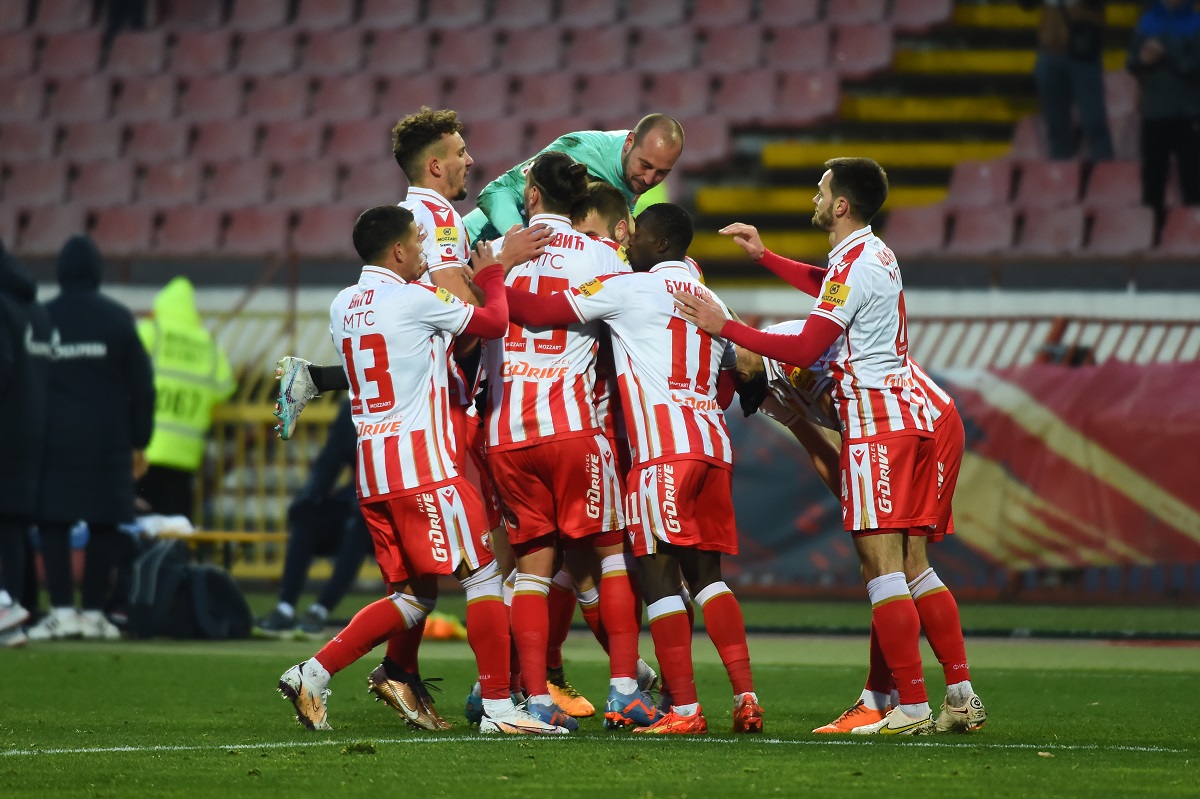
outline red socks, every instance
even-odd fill
[[[397,606],[390,598],[383,598],[368,605],[358,612],[346,627],[315,654],[316,660],[332,675],[350,665],[384,641],[395,632],[404,629],[405,620]]]
[[[709,636],[715,646],[728,673],[735,696],[754,691],[752,675],[743,616],[737,600],[723,581],[718,581],[707,586],[697,594],[696,598],[703,610],[705,625]]]
[[[638,642],[639,630],[636,601],[623,554],[603,557],[601,564],[600,609],[603,629],[607,636],[611,678],[637,678]]]
[[[548,600],[549,626],[549,639],[546,658],[548,668],[562,668],[562,656],[561,647],[567,636],[575,614],[576,600],[573,585],[568,578],[565,585],[561,579],[564,572],[560,572],[555,578],[551,585]]]
[[[475,654],[478,666],[482,695],[484,699],[507,699],[509,695],[509,657],[510,641],[508,608],[499,596],[483,598],[468,602],[466,613],[466,622],[469,644]]]
[[[881,575],[868,583],[868,590],[872,603],[872,623],[877,635],[880,649],[895,680],[901,704],[919,704],[927,702],[919,647],[920,621],[902,572]]]
[[[403,670],[412,674],[419,674],[419,649],[426,623],[422,622],[419,626],[396,631],[388,638],[387,645],[386,658]]]
[[[943,584],[931,567],[910,584],[921,626],[930,645],[943,668],[945,681],[948,686],[964,681],[969,681],[970,677],[958,606],[952,594]]]
[[[672,701],[675,706],[692,704],[698,701],[694,678],[691,650],[691,632],[682,598],[676,595],[667,597],[649,605],[647,611],[656,654],[665,682],[670,688]]]
[[[512,632],[520,657],[522,681],[527,696],[547,695],[549,691],[546,680],[547,647],[549,632],[548,596],[551,580],[531,574],[517,573],[511,610]]]

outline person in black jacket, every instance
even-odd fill
[[[45,308],[36,301],[36,285],[24,268],[8,253],[0,241],[0,388],[0,441],[4,442],[0,456],[0,646],[22,646],[27,639],[21,625],[30,618],[28,610],[21,605],[27,553],[26,542],[35,514],[46,424],[46,359],[50,330],[50,320]]]
[[[57,265],[60,294],[46,304],[52,325],[47,401],[48,426],[37,516],[52,612],[27,631],[31,641],[68,637],[117,638],[120,632],[103,616],[116,556],[126,542],[117,525],[134,519],[134,479],[145,467],[144,451],[153,429],[154,387],[150,361],[138,337],[131,311],[99,292],[102,258],[94,243],[86,236],[74,236],[62,247]],[[79,519],[87,522],[90,532],[85,558],[81,615],[74,610],[70,560],[70,529]]]
[[[338,416],[330,426],[324,446],[311,466],[306,484],[290,505],[287,513],[289,534],[278,604],[272,613],[256,622],[256,630],[261,635],[280,636],[297,630],[306,634],[320,634],[330,613],[349,591],[372,547],[371,538],[361,512],[353,480],[338,487],[338,479],[348,465],[353,476],[357,457],[357,437],[351,414],[349,399],[341,404]],[[316,601],[297,622],[295,609],[314,556],[333,554],[335,559],[333,572]]]

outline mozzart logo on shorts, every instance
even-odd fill
[[[586,494],[586,511],[589,518],[599,519],[601,514],[601,464],[599,455],[592,453],[586,457],[586,467],[589,479],[589,488]]]
[[[661,506],[664,517],[664,524],[669,532],[677,533],[681,530],[681,525],[678,519],[678,510],[676,502],[676,489],[673,466],[663,463],[659,468],[662,476],[662,493]]]
[[[886,445],[878,444],[871,444],[871,458],[872,462],[878,463],[878,478],[876,482],[876,502],[879,510],[884,513],[891,513],[893,507],[891,499],[890,464]]]
[[[434,494],[428,493],[418,494],[418,507],[420,512],[426,515],[429,524],[428,537],[431,547],[431,553],[436,561],[442,563],[447,562],[450,558],[446,542],[445,532],[443,528],[441,514]]]

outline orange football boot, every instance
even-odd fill
[[[689,716],[681,716],[673,710],[648,727],[640,727],[633,730],[633,734],[656,734],[660,735],[677,734],[708,734],[708,725],[701,708],[698,707],[696,712]]]
[[[813,730],[814,733],[825,734],[850,733],[854,728],[879,722],[885,717],[886,711],[873,710],[866,707],[863,700],[859,699],[856,703],[846,710],[836,719],[832,722]]]
[[[752,695],[746,694],[737,704],[733,713],[733,732],[737,734],[760,734],[763,730],[763,711]]]

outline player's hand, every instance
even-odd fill
[[[485,268],[492,265],[500,263],[494,250],[493,243],[481,240],[476,243],[471,255],[470,260],[471,273],[472,277]]]
[[[718,335],[728,318],[723,308],[714,301],[708,298],[702,298],[683,291],[678,291],[673,294],[679,312],[685,319],[711,335]]]
[[[532,260],[542,255],[553,237],[551,227],[540,223],[523,229],[520,225],[513,225],[507,232],[503,240],[503,245],[498,257],[499,261],[504,267],[506,273],[516,266]]]
[[[718,230],[719,234],[732,237],[733,241],[746,252],[751,259],[757,261],[761,259],[766,249],[755,227],[744,223],[734,223]]]

